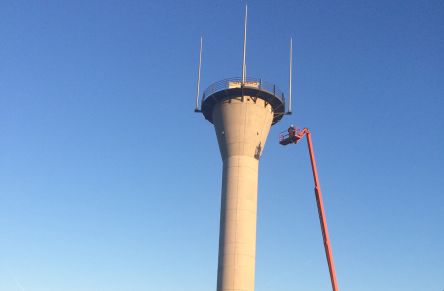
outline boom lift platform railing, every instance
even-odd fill
[[[308,128],[297,129],[292,126],[286,132],[282,132],[279,137],[279,143],[282,145],[295,144],[299,141],[305,136],[307,137],[307,142],[310,158],[311,164],[315,187],[315,193],[319,217],[322,233],[325,251],[328,264],[331,282],[332,287],[333,291],[339,291],[336,275],[332,252],[330,243],[328,230],[322,195],[320,186],[314,153],[311,136],[311,134]]]

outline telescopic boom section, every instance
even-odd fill
[[[332,251],[331,249],[328,230],[322,195],[318,175],[312,142],[311,134],[308,128],[305,128],[301,130],[298,130],[291,126],[288,130],[288,133],[281,133],[280,138],[280,144],[285,145],[291,144],[295,144],[301,139],[305,136],[307,137],[307,143],[310,156],[311,164],[315,187],[315,193],[319,217],[322,233],[325,251],[327,259],[329,270],[332,287],[333,291],[339,291],[336,275]]]

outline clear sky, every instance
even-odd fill
[[[217,80],[241,75],[243,1],[11,1],[0,1],[0,291],[131,291],[215,291],[217,262],[221,176],[221,161],[212,124],[193,112],[200,34],[204,35],[202,89]],[[439,1],[249,1],[247,76],[262,77],[288,91],[288,40],[294,38],[294,113],[272,128],[260,165],[256,275],[256,291],[330,290],[329,279],[316,209],[306,144],[284,147],[278,145],[278,134],[292,123],[312,130],[339,283],[342,291],[443,291],[444,283],[444,1]]]

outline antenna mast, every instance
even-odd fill
[[[289,71],[289,105],[287,114],[292,114],[292,76],[293,58],[293,45],[292,38],[290,38],[290,52]]]
[[[201,35],[200,42],[200,46],[199,61],[198,72],[197,89],[196,99],[195,108],[194,112],[199,112],[199,106],[198,102],[200,93],[200,85],[201,73],[202,55],[203,38]]]
[[[244,84],[246,80],[246,45],[247,27],[248,9],[247,4],[246,4],[245,8],[245,12],[244,29],[244,38],[243,53],[243,57],[242,74],[242,84]]]

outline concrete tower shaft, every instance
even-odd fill
[[[272,106],[263,100],[248,96],[230,99],[218,103],[214,106],[212,118],[216,133],[223,162],[223,171],[219,250],[217,291],[232,291],[237,290],[254,291],[255,256],[256,246],[257,189],[258,179],[258,163],[273,121],[274,114]]]
[[[223,170],[221,200],[220,229],[217,286],[217,291],[254,291],[256,242],[257,198],[259,161],[271,126],[279,121],[285,113],[285,103],[283,93],[274,85],[259,79],[248,79],[232,78],[219,81],[209,86],[203,94],[201,111],[206,119],[214,124],[216,134],[223,163]]]

